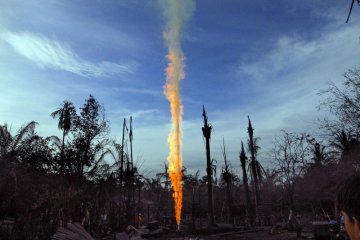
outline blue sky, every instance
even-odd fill
[[[349,23],[345,22],[351,1],[321,0],[270,1],[199,0],[183,35],[182,46],[186,58],[185,77],[181,84],[181,92],[184,106],[183,137],[183,164],[190,169],[205,169],[204,144],[201,131],[202,120],[201,115],[202,105],[205,104],[214,132],[212,136],[212,157],[222,163],[220,144],[224,136],[230,161],[236,170],[239,166],[238,156],[241,140],[246,142],[247,115],[251,116],[256,136],[261,138],[260,161],[266,166],[270,166],[272,141],[282,128],[291,131],[309,131],[313,136],[318,134],[316,119],[325,115],[316,108],[322,98],[316,94],[330,81],[340,82],[345,69],[360,66],[360,8],[355,5]],[[167,137],[170,127],[169,104],[163,93],[167,48],[163,38],[166,21],[159,1],[77,0],[34,0],[30,1],[12,0],[0,0],[0,123],[11,123],[14,131],[24,123],[33,120],[39,123],[37,130],[43,136],[60,135],[56,121],[49,116],[65,99],[71,101],[80,108],[89,94],[93,95],[105,106],[107,117],[112,125],[110,135],[119,141],[123,117],[133,116],[134,136],[134,156],[139,162],[143,162],[142,168],[154,173],[159,171],[168,154]]]

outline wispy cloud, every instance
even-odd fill
[[[274,48],[270,50],[267,54],[260,56],[256,61],[250,62],[245,62],[240,65],[238,70],[240,74],[241,73],[249,75],[255,79],[262,82],[270,76],[277,73],[286,68],[291,67],[294,63],[298,63],[303,61],[312,56],[315,51],[319,51],[319,47],[322,47],[315,41],[304,41],[295,37],[287,36],[281,36],[276,42]]]
[[[248,61],[242,61],[237,70],[237,76],[250,76],[252,80],[271,83],[291,77],[293,81],[298,80],[302,82],[314,82],[313,74],[319,76],[319,67],[322,70],[329,69],[320,74],[327,77],[329,72],[333,73],[345,70],[338,67],[344,66],[353,67],[353,65],[359,50],[359,42],[358,38],[359,26],[354,25],[346,26],[339,26],[336,23],[325,28],[318,38],[310,39],[303,38],[295,35],[285,35],[278,38],[272,48],[267,52],[259,54],[256,59]]]
[[[151,120],[156,117],[160,114],[160,111],[157,109],[146,109],[132,110],[124,108],[120,109],[116,108],[111,108],[107,111],[108,117],[109,115],[110,120],[117,121],[120,119],[122,119],[125,117],[127,118],[131,116],[135,119],[142,119],[143,123],[144,122]]]
[[[108,77],[135,73],[137,66],[136,62],[122,64],[106,61],[95,63],[88,61],[80,57],[69,47],[55,40],[51,40],[45,37],[26,32],[16,32],[4,31],[0,33],[0,39],[11,45],[16,52],[20,55],[37,64],[39,67],[57,70],[62,70],[86,77]]]
[[[111,90],[118,92],[123,92],[142,95],[158,96],[163,97],[163,92],[159,90],[155,90],[146,88],[142,88],[128,87],[123,87],[119,88],[114,88]]]

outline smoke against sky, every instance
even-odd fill
[[[354,8],[349,24],[345,24],[349,6],[345,2],[333,0],[279,1],[275,4],[270,1],[226,1],[209,0],[196,2],[196,12],[194,6],[185,11],[187,19],[193,15],[183,36],[182,48],[186,55],[186,78],[181,84],[182,101],[184,106],[183,124],[183,164],[190,169],[205,168],[205,159],[201,128],[201,110],[204,103],[215,131],[212,137],[212,152],[215,159],[222,160],[220,144],[224,136],[229,150],[228,157],[233,167],[239,167],[238,157],[241,140],[246,141],[247,114],[251,117],[256,136],[261,138],[260,162],[269,162],[268,155],[274,136],[283,128],[296,131],[309,130],[313,134],[316,128],[314,121],[324,114],[317,111],[316,106],[322,99],[316,93],[330,81],[340,82],[342,73],[347,69],[360,65],[360,42],[359,8]],[[104,105],[111,124],[111,136],[120,139],[122,119],[133,114],[134,138],[134,158],[145,162],[143,167],[158,170],[168,155],[167,135],[171,127],[169,120],[169,103],[163,96],[164,70],[167,65],[166,53],[167,47],[163,39],[163,32],[166,27],[166,18],[158,1],[48,1],[0,0],[0,123],[8,122],[15,131],[24,123],[34,120],[40,123],[37,130],[43,136],[60,135],[56,121],[49,116],[64,100],[73,101],[79,108],[91,92]]]

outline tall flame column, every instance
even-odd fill
[[[182,119],[183,107],[181,101],[179,85],[179,80],[183,79],[183,73],[180,52],[176,53],[170,49],[169,55],[167,56],[169,60],[168,66],[166,70],[166,76],[167,74],[165,89],[165,94],[170,103],[171,117],[171,130],[168,137],[169,151],[168,160],[169,164],[169,168],[168,173],[172,184],[173,190],[173,195],[175,210],[175,214],[177,225],[179,226],[181,218],[182,200],[182,167],[181,144],[181,123]]]
[[[183,65],[184,56],[180,46],[180,39],[182,27],[185,20],[190,17],[195,2],[188,0],[168,0],[163,1],[165,13],[168,19],[167,31],[164,34],[165,39],[168,47],[168,53],[167,58],[169,62],[166,71],[166,83],[164,87],[164,91],[166,98],[170,101],[171,121],[171,130],[168,137],[169,151],[168,159],[169,165],[168,173],[172,184],[175,213],[176,221],[179,229],[181,220],[182,200],[183,196],[182,189],[182,158],[181,154],[182,138],[181,127],[183,111],[183,107],[180,94],[180,82],[184,77],[184,63]]]

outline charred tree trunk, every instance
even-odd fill
[[[137,172],[138,171],[134,168],[133,159],[133,152],[132,143],[133,139],[132,122],[132,116],[130,116],[130,129],[129,133],[130,149],[130,164],[131,180],[129,185],[132,197],[130,206],[131,205],[134,207],[131,207],[131,214],[133,217],[133,223],[135,226],[135,219],[136,221],[135,212],[136,214],[135,208],[136,204],[135,203],[135,194],[136,190],[135,185],[135,176]]]
[[[126,222],[129,223],[134,224],[134,220],[132,219],[134,215],[133,212],[134,209],[132,205],[133,190],[134,174],[132,167],[131,169],[130,161],[131,160],[127,159],[125,174],[125,182],[126,202],[126,207],[125,211],[126,215]]]
[[[60,162],[61,166],[61,174],[63,177],[64,173],[64,167],[65,163],[64,156],[64,147],[65,137],[66,133],[64,129],[63,132],[62,140],[61,153],[60,158],[61,164]]]
[[[139,179],[138,184],[138,200],[137,213],[136,220],[137,218],[136,225],[138,227],[140,227],[141,221],[142,219],[140,214],[141,200],[141,191],[142,185]]]
[[[191,210],[191,214],[192,218],[191,227],[192,229],[190,230],[195,230],[195,220],[196,222],[195,215],[195,187],[193,187],[192,192]]]
[[[224,139],[223,140],[223,156],[225,164],[225,167],[223,171],[223,179],[226,183],[226,190],[228,210],[228,223],[233,224],[235,224],[233,215],[233,211],[232,192],[232,173],[231,173],[227,162],[227,158],[226,153]]]
[[[120,189],[120,200],[122,196],[122,191],[123,177],[123,173],[124,157],[124,140],[126,124],[126,119],[124,118],[123,126],[122,137],[121,153],[120,158],[120,185],[119,183]]]
[[[210,154],[210,142],[212,127],[208,122],[208,118],[206,114],[205,108],[203,106],[203,112],[204,126],[202,127],[203,135],[206,141],[206,147],[207,171],[208,194],[208,201],[209,221],[209,226],[215,226],[214,212],[213,207],[212,183],[212,164]]]
[[[246,162],[247,158],[245,154],[243,143],[242,141],[241,144],[241,148],[240,159],[243,175],[243,182],[245,194],[246,209],[246,213],[248,220],[251,226],[253,223],[253,212],[251,207],[250,196],[249,188],[248,183],[248,179],[246,169]]]
[[[255,150],[254,146],[253,133],[254,129],[252,127],[251,122],[249,116],[248,118],[249,123],[248,127],[248,131],[250,144],[249,144],[251,155],[251,168],[252,176],[254,184],[255,198],[255,209],[256,223],[259,223],[259,214],[258,210],[260,203],[260,198],[258,182],[258,178],[256,166]]]
[[[121,152],[120,156],[120,160],[119,179],[119,208],[118,212],[119,226],[121,229],[123,218],[123,202],[122,204],[123,196],[122,198],[123,192],[123,184],[124,166],[124,142],[126,123],[126,119],[124,118],[122,134]]]

